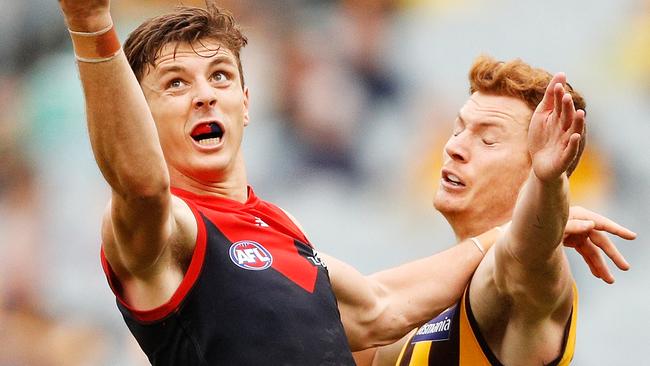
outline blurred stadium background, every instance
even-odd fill
[[[636,243],[616,242],[632,264],[632,271],[616,274],[617,283],[609,287],[593,277],[575,253],[569,255],[581,291],[576,365],[648,365],[650,293],[647,282],[650,276],[650,147],[650,0],[589,1],[475,0],[228,0],[220,3],[234,12],[246,28],[251,43],[243,53],[245,75],[251,91],[252,123],[247,129],[244,143],[250,179],[258,194],[295,214],[316,246],[368,273],[442,250],[455,239],[443,218],[434,211],[430,202],[437,185],[442,146],[450,132],[454,115],[467,96],[467,71],[477,54],[486,53],[501,59],[518,58],[551,71],[566,71],[572,85],[585,95],[588,105],[589,144],[582,164],[572,180],[573,203],[595,209],[640,233]],[[94,163],[86,134],[82,95],[69,39],[54,0],[0,0],[0,15],[0,366],[31,365],[146,365],[119,315],[99,265],[99,223],[109,193]],[[112,10],[122,40],[141,20],[169,9],[178,1],[115,1]]]

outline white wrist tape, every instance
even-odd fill
[[[478,238],[474,237],[471,237],[470,239],[480,251],[483,255],[485,255],[485,251]]]

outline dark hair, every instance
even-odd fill
[[[514,97],[523,101],[534,111],[542,100],[547,86],[552,78],[550,73],[542,69],[532,67],[519,59],[503,62],[482,54],[474,62],[469,72],[470,94],[479,91],[489,94]],[[582,135],[577,154],[567,170],[567,175],[570,176],[577,166],[586,144],[586,125]],[[567,92],[571,94],[576,110],[581,109],[586,112],[586,104],[583,97],[567,83],[566,88]]]
[[[244,84],[243,71],[240,58],[240,50],[248,43],[247,39],[243,34],[239,25],[230,12],[215,5],[213,1],[206,0],[206,8],[183,6],[178,6],[173,12],[152,18],[144,22],[131,33],[125,42],[123,48],[129,63],[138,80],[142,79],[146,66],[155,66],[155,62],[164,46],[171,43],[183,43],[192,44],[198,41],[209,39],[217,41],[232,52],[236,59],[240,75],[240,80],[243,88]]]

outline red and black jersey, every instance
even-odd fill
[[[169,302],[153,310],[141,311],[131,308],[120,296],[119,283],[102,253],[102,263],[112,289],[116,295],[118,307],[127,325],[153,365],[354,365],[326,268],[319,259],[303,233],[281,209],[256,197],[249,187],[247,202],[241,203],[224,198],[201,196],[173,188],[172,193],[186,202],[194,213],[198,226],[197,241],[189,267],[181,284]]]

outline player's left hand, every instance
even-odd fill
[[[618,268],[625,271],[631,267],[606,233],[610,233],[626,240],[632,240],[636,238],[636,233],[603,216],[579,206],[573,206],[570,208],[569,219],[565,228],[563,239],[563,243],[565,247],[574,248],[582,257],[589,267],[593,275],[598,278],[609,284],[614,283],[615,279],[605,262],[601,252],[603,252],[609,257]]]
[[[554,180],[562,176],[573,161],[577,153],[581,136],[584,130],[585,116],[584,111],[580,110],[576,111],[571,94],[565,93],[566,76],[562,73],[557,73],[552,79],[547,87],[543,99],[537,107],[531,119],[528,134],[528,144],[532,162],[532,169],[537,178],[545,182]]]

